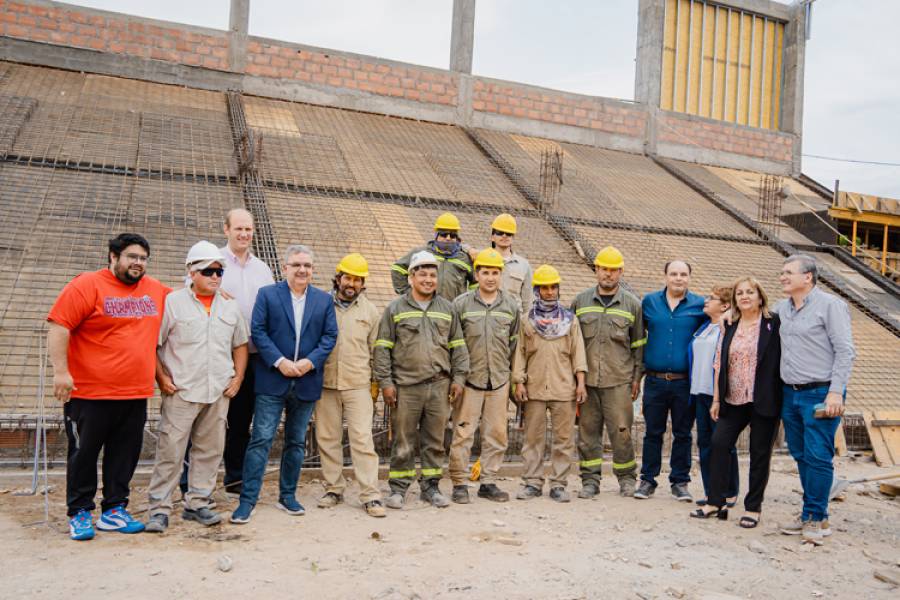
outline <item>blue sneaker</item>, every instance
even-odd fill
[[[128,512],[124,506],[117,506],[103,512],[97,524],[97,528],[104,531],[116,531],[121,533],[132,534],[139,533],[145,530],[145,525],[139,521],[135,520]]]
[[[229,520],[231,523],[238,524],[244,524],[248,523],[254,510],[254,506],[248,503],[241,502],[238,506],[232,513]]]
[[[92,540],[95,536],[95,530],[93,525],[91,512],[86,510],[81,510],[69,520],[70,536],[72,540],[81,541]]]
[[[276,508],[284,511],[291,515],[298,516],[305,514],[305,508],[293,497],[282,497],[276,504]]]

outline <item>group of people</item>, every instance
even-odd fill
[[[510,499],[496,481],[508,444],[508,401],[517,402],[525,416],[520,501],[541,497],[546,483],[552,501],[569,502],[568,481],[576,454],[581,483],[578,498],[592,499],[600,492],[606,429],[620,494],[646,500],[657,488],[667,421],[673,424],[669,482],[674,499],[690,502],[692,428],[695,420],[704,492],[692,517],[725,519],[738,494],[737,437],[750,426],[750,475],[741,526],[757,526],[779,421],[783,421],[789,449],[798,464],[804,495],[803,513],[782,529],[819,543],[829,533],[827,507],[832,475],[833,444],[854,353],[846,303],[818,288],[815,261],[803,254],[787,258],[780,279],[787,298],[770,309],[766,293],[752,276],[714,288],[705,299],[689,291],[691,265],[679,259],[664,265],[665,287],[640,299],[622,280],[626,259],[614,246],[602,249],[593,261],[597,282],[565,306],[560,299],[561,273],[546,263],[535,269],[511,248],[518,227],[514,216],[502,213],[492,223],[491,246],[480,251],[462,243],[459,219],[447,212],[436,219],[433,239],[390,266],[397,297],[380,313],[364,294],[370,266],[361,254],[347,254],[336,266],[330,292],[313,287],[314,250],[293,244],[283,252],[282,280],[276,284],[270,268],[251,253],[253,218],[246,210],[234,209],[224,217],[225,247],[201,240],[187,252],[185,286],[175,292],[146,274],[151,246],[142,236],[124,233],[109,241],[107,268],[77,276],[65,287],[48,315],[55,395],[63,404],[68,442],[67,501],[72,539],[93,538],[97,461],[103,450],[103,490],[98,529],[128,533],[166,531],[172,511],[174,490],[182,483],[184,519],[211,526],[222,521],[212,496],[223,460],[225,495],[238,501],[229,521],[247,524],[256,508],[277,428],[285,417],[277,508],[292,516],[305,514],[296,494],[309,423],[313,414],[325,488],[317,506],[330,509],[344,501],[343,446],[344,421],[361,505],[373,518],[404,506],[411,484],[418,482],[420,498],[436,507],[470,503],[469,480],[478,479],[477,497],[502,503]],[[129,486],[141,452],[148,399],[156,381],[162,396],[155,462],[148,491],[148,518],[143,523],[128,513]],[[391,451],[386,498],[378,489],[378,460],[371,427],[375,402],[380,394],[391,413]],[[642,384],[645,431],[640,472],[632,438],[634,409]],[[551,429],[550,471],[543,469],[548,415]],[[473,471],[469,458],[480,427],[482,451]],[[439,486],[447,461],[452,488],[448,499]],[[444,445],[448,421],[453,423],[448,462]]]

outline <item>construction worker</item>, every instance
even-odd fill
[[[455,313],[461,324],[469,357],[469,369],[462,398],[453,406],[452,417],[454,428],[450,452],[449,469],[453,486],[452,501],[463,504],[469,503],[467,480],[470,452],[480,420],[482,424],[479,497],[499,502],[509,501],[509,495],[497,487],[496,478],[507,447],[507,411],[512,358],[518,336],[519,318],[519,303],[500,288],[505,262],[498,250],[485,249],[478,254],[474,263],[477,288],[457,297],[453,304]]]
[[[381,388],[386,405],[392,408],[391,422],[393,439],[389,475],[390,494],[385,503],[389,508],[400,509],[404,505],[406,492],[416,476],[415,453],[417,440],[421,449],[421,476],[419,480],[421,499],[439,508],[449,506],[449,501],[439,490],[444,458],[444,431],[449,418],[450,406],[461,396],[469,361],[462,329],[450,302],[437,294],[439,261],[428,251],[414,253],[409,263],[409,290],[389,304],[382,315],[374,352],[374,364],[376,379]]]
[[[515,394],[517,402],[524,403],[525,427],[523,450],[523,486],[517,495],[518,499],[527,500],[541,495],[544,481],[543,464],[546,429],[546,412],[550,411],[552,433],[550,491],[550,499],[560,502],[568,502],[570,498],[566,488],[574,454],[576,405],[584,403],[587,396],[585,381],[587,366],[583,339],[575,314],[563,307],[559,300],[560,275],[552,266],[542,265],[534,272],[532,280],[534,301],[527,318],[522,321],[513,364],[513,381],[516,386]]]
[[[374,447],[372,432],[373,412],[371,354],[377,334],[379,315],[374,305],[362,293],[369,273],[367,260],[357,252],[343,257],[336,267],[332,293],[338,328],[337,343],[325,364],[322,396],[315,407],[316,437],[321,457],[322,471],[327,490],[317,503],[320,508],[331,508],[342,502],[347,482],[343,475],[343,420],[346,419],[351,455],[355,477],[359,485],[359,498],[365,511],[372,517],[386,517],[377,484],[379,459]]]
[[[619,285],[625,267],[623,255],[615,247],[607,246],[596,255],[594,262],[597,285],[578,294],[571,306],[577,317],[584,340],[588,366],[587,381],[588,398],[580,411],[578,450],[582,488],[578,498],[593,498],[599,491],[603,451],[603,432],[604,424],[613,449],[613,472],[619,480],[620,495],[631,497],[635,491],[636,465],[632,437],[633,411],[632,402],[639,392],[643,347],[645,343],[640,299]]]
[[[409,272],[412,256],[418,252],[425,251],[432,254],[438,265],[437,295],[451,302],[458,296],[467,291],[474,280],[472,259],[462,246],[460,238],[460,222],[452,213],[443,213],[436,220],[434,226],[435,238],[423,247],[415,248],[398,260],[391,266],[393,286],[397,294],[405,294],[409,289]]]
[[[492,223],[491,240],[491,246],[498,251],[503,258],[505,267],[502,276],[502,288],[505,293],[510,296],[520,304],[520,313],[525,316],[531,307],[533,300],[531,285],[532,269],[529,261],[512,250],[512,241],[517,232],[517,223],[515,218],[511,215],[505,213],[497,216]]]

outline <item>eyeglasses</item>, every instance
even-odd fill
[[[211,277],[214,275],[220,278],[224,275],[224,268],[218,268],[208,267],[199,271],[200,274],[206,277]]]
[[[313,268],[313,263],[287,263],[285,267],[296,269],[304,268],[308,270]]]
[[[507,232],[500,231],[496,230],[492,230],[492,234],[491,235],[495,236],[499,236],[514,237],[514,234]]]
[[[708,295],[704,298],[707,300],[712,301],[717,301],[722,302],[723,300],[717,296],[712,295]]]
[[[440,231],[438,232],[437,233],[437,237],[449,238],[454,240],[458,239],[458,235],[454,232],[446,232]]]
[[[125,258],[133,262],[146,263],[149,261],[149,255],[135,254],[131,253],[124,254]]]

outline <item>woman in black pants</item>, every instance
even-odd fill
[[[730,469],[730,450],[744,429],[750,425],[750,462],[748,491],[744,501],[745,513],[740,520],[740,526],[747,528],[756,527],[759,522],[763,498],[769,475],[771,458],[782,406],[782,383],[780,379],[780,344],[778,315],[769,313],[767,296],[755,278],[745,277],[735,282],[732,295],[733,322],[727,326],[717,354],[714,396],[710,411],[711,418],[718,423],[712,438],[710,462],[710,488],[707,506],[691,513],[691,517],[727,519],[728,511],[724,507]]]

